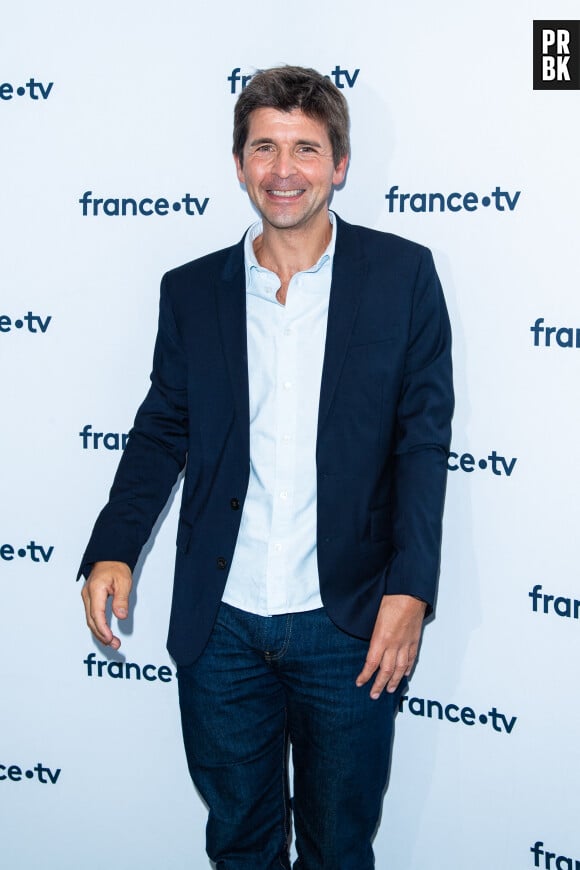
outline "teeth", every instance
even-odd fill
[[[283,197],[288,198],[293,197],[298,195],[302,192],[299,188],[295,190],[270,190],[269,192],[273,195],[279,197]]]

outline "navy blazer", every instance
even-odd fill
[[[453,403],[449,319],[430,251],[426,248],[392,235],[338,221],[319,409],[317,444],[317,549],[321,596],[328,614],[338,627],[358,637],[369,638],[383,594],[406,593],[434,603],[439,566],[442,515]],[[162,280],[159,321],[150,389],[137,414],[106,505],[98,517],[80,569],[87,576],[95,560],[124,561],[133,569],[179,474],[185,465],[168,648],[178,665],[193,662],[207,643],[220,603],[236,543],[249,476],[249,416],[243,239],[238,245],[211,254],[168,272]]]

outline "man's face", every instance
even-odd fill
[[[243,167],[236,154],[235,159],[239,181],[245,185],[250,198],[266,223],[277,229],[305,228],[313,225],[324,216],[332,188],[343,181],[348,161],[346,155],[335,167],[329,135],[324,124],[296,109],[289,112],[283,112],[270,108],[261,108],[251,112],[247,139],[243,151]]]

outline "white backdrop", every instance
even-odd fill
[[[426,628],[420,662],[398,720],[393,770],[375,846],[380,870],[530,870],[535,867],[577,870],[580,865],[578,640],[580,631],[578,553],[580,314],[578,242],[580,91],[532,90],[532,21],[580,17],[578,2],[459,0],[360,0],[253,7],[235,2],[104,0],[97,4],[33,0],[4,9],[0,23],[0,350],[2,365],[0,579],[2,595],[0,745],[0,861],[9,870],[97,870],[110,863],[123,870],[205,868],[204,809],[189,781],[180,737],[174,667],[165,650],[176,522],[175,499],[140,564],[133,614],[123,627],[122,656],[96,648],[84,624],[75,572],[94,519],[105,500],[126,434],[147,387],[161,275],[167,269],[237,240],[255,216],[235,178],[231,152],[232,108],[244,74],[281,62],[313,66],[342,83],[352,111],[352,162],[345,188],[334,196],[333,206],[345,219],[405,235],[431,247],[446,291],[453,327],[457,397],[437,619]],[[114,215],[120,199],[157,201],[158,214]]]

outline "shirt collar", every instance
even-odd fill
[[[248,291],[252,286],[253,278],[256,273],[260,273],[263,275],[272,275],[273,273],[259,264],[254,251],[253,243],[258,236],[262,234],[263,230],[263,222],[260,220],[250,226],[246,234],[244,242],[244,253],[246,276],[246,284]],[[317,262],[317,263],[303,271],[306,273],[315,273],[319,271],[328,263],[332,266],[336,243],[337,223],[334,212],[330,211],[328,213],[332,229],[331,239],[327,247]]]

